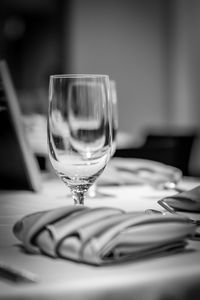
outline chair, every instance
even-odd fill
[[[183,175],[189,175],[189,165],[192,148],[195,140],[197,136],[197,132],[194,130],[190,131],[186,131],[168,130],[158,131],[150,131],[146,133],[146,138],[144,144],[139,147],[117,149],[114,157],[122,157],[139,158],[152,160],[167,164],[178,168],[182,170]]]

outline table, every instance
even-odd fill
[[[0,259],[18,268],[24,268],[39,275],[40,280],[38,284],[34,284],[14,285],[7,282],[0,281],[0,299],[49,299],[74,299],[88,300],[93,299],[97,300],[116,299],[139,299],[143,300],[172,299],[200,299],[200,242],[194,241],[190,243],[190,248],[195,249],[195,251],[163,257],[152,258],[108,266],[98,267],[76,263],[71,261],[59,259],[53,259],[46,256],[38,255],[32,255],[25,253],[19,246],[19,242],[12,233],[12,227],[15,222],[23,216],[30,213],[73,203],[70,198],[66,196],[66,188],[63,183],[53,177],[44,179],[42,190],[37,194],[25,191],[4,191],[0,193]],[[121,186],[119,187],[101,187],[102,191],[108,195],[108,197],[97,199],[88,199],[85,204],[92,207],[99,206],[113,206],[120,207],[128,211],[144,210],[148,208],[159,209],[157,200],[174,193],[173,191],[156,190],[149,186]],[[194,181],[187,178],[183,180],[180,184],[189,189],[199,185],[200,181]]]

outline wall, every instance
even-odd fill
[[[155,0],[151,1],[147,0],[142,0],[138,1],[130,0],[123,1],[107,0],[98,1],[90,0],[73,0],[71,6],[71,44],[66,46],[71,48],[70,68],[70,72],[75,73],[96,73],[109,74],[111,78],[116,79],[119,105],[119,125],[121,130],[135,133],[142,128],[151,125],[163,123],[167,122],[166,105],[166,93],[165,89],[166,75],[163,71],[166,63],[165,56],[165,42],[164,31],[165,13],[162,5],[163,1]]]
[[[196,0],[189,1],[185,0],[176,0],[174,3],[174,10],[173,8],[171,27],[172,27],[170,49],[170,62],[171,66],[170,79],[170,101],[171,121],[175,124],[193,126],[199,127],[200,123],[199,117],[200,103],[199,99],[200,97],[199,81],[200,45],[200,2]]]
[[[70,54],[70,61],[67,65],[67,72],[78,73],[106,73],[116,80],[119,106],[119,129],[136,135],[149,126],[177,126],[185,128],[192,127],[199,129],[200,125],[199,113],[200,109],[200,90],[199,86],[200,70],[200,2],[196,0],[128,0],[124,1],[108,0],[72,0],[71,9],[70,31],[70,42],[65,45],[67,50]],[[200,141],[197,140],[193,152],[191,166],[194,173],[200,173]]]
[[[170,72],[169,75],[169,94],[170,92],[169,111],[170,123],[180,126],[184,126],[194,128],[199,132],[200,124],[200,44],[200,4],[199,0],[176,0],[173,7],[171,25],[171,31],[169,53]],[[200,137],[199,135],[194,145],[191,157],[190,166],[191,174],[200,176]]]

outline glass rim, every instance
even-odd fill
[[[74,73],[70,74],[56,74],[50,75],[50,78],[55,79],[59,79],[66,78],[70,79],[71,78],[75,78],[79,79],[84,78],[108,78],[109,80],[109,75],[105,74],[77,74],[79,73],[75,74],[76,73],[72,74]]]

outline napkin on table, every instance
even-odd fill
[[[151,185],[155,187],[161,187],[167,182],[172,182],[177,183],[182,177],[182,172],[178,169],[174,167],[158,162],[150,160],[145,159],[131,158],[121,158],[113,157],[102,174],[96,182],[100,185],[137,185],[146,184]]]
[[[195,225],[178,216],[172,215],[148,215],[142,212],[128,212],[115,208],[105,207],[91,208],[84,206],[67,206],[56,209],[34,213],[24,217],[15,224],[13,230],[16,237],[21,241],[28,252],[45,254],[55,258],[59,257],[85,263],[96,265],[102,265],[108,263],[113,263],[129,259],[135,259],[152,255],[160,255],[172,253],[183,250],[186,245],[186,239],[195,233]]]
[[[176,194],[172,196],[168,197],[165,198],[164,201],[166,203],[171,207],[176,210],[181,211],[197,213],[200,213],[200,186],[198,186],[194,188],[193,189]]]

